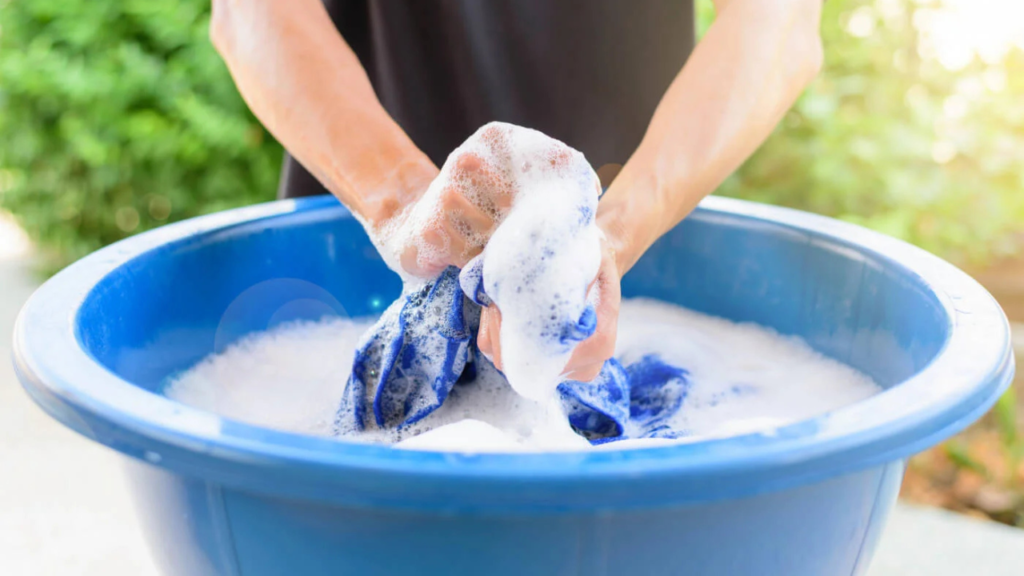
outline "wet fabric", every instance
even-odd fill
[[[489,363],[475,346],[481,307],[490,301],[482,288],[479,269],[471,264],[460,274],[457,268],[448,268],[436,280],[404,294],[388,308],[357,349],[352,370],[337,417],[341,428],[400,428],[414,424],[441,406],[454,386],[474,380],[479,363]],[[629,438],[671,438],[678,435],[666,422],[682,405],[690,382],[687,370],[667,364],[653,354],[625,367],[616,359],[609,359],[593,382],[564,381],[556,389],[572,429],[594,444]],[[596,315],[590,306],[580,319],[566,319],[557,339],[581,341],[596,331]]]
[[[472,347],[479,324],[480,308],[463,295],[458,282],[458,268],[448,268],[436,280],[403,295],[386,310],[356,351],[353,368],[345,390],[343,405],[337,418],[343,422],[352,421],[357,429],[366,429],[368,413],[373,414],[373,423],[380,428],[393,428],[414,423],[440,407],[455,384],[464,373],[473,353]]]
[[[566,381],[559,385],[558,392],[571,426],[593,444],[629,438],[675,438],[681,434],[668,426],[668,419],[679,410],[686,396],[690,383],[688,370],[664,363],[657,355],[648,355],[626,367],[614,358],[606,362],[597,378],[591,382]]]

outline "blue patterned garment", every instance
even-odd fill
[[[489,303],[476,268],[471,263],[460,275],[457,268],[449,268],[436,280],[414,291],[406,293],[390,306],[366,336],[357,351],[336,423],[337,429],[400,428],[417,422],[441,406],[454,386],[474,380],[476,372],[474,360],[485,361],[476,348],[475,338],[479,323],[481,306]],[[598,377],[592,382],[565,381],[557,387],[561,402],[573,429],[594,444],[629,438],[671,438],[676,436],[666,422],[681,406],[689,385],[688,371],[662,362],[657,356],[649,355],[626,367],[614,359],[607,361]],[[565,320],[559,338],[562,342],[581,341],[595,333],[597,318],[592,306],[579,319]],[[372,423],[366,416],[372,412]]]
[[[413,424],[441,406],[453,386],[466,371],[479,325],[480,307],[465,298],[458,284],[458,268],[449,268],[437,279],[416,290],[404,294],[390,306],[364,338],[356,353],[352,370],[337,419],[340,428],[365,430],[367,423],[367,413],[372,411],[374,424],[380,428],[394,428]]]
[[[671,429],[668,424],[669,418],[678,411],[686,397],[690,385],[689,372],[685,369],[665,363],[658,355],[648,354],[626,368],[627,378],[630,384],[630,422],[633,427],[630,431],[630,436],[638,438],[674,438],[678,436],[678,432]]]
[[[665,363],[656,355],[651,354],[626,367],[614,358],[606,362],[597,378],[589,383],[566,381],[558,386],[561,403],[573,428],[594,444],[629,438],[676,438],[679,434],[668,426],[668,419],[679,410],[686,396],[690,384],[688,371]]]
[[[627,372],[617,360],[611,359],[606,362],[598,376],[590,383],[567,381],[560,384],[557,389],[562,406],[573,429],[593,443],[608,439],[616,439],[624,436],[629,425],[630,415],[630,384]]]

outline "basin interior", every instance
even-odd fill
[[[98,283],[82,304],[75,324],[76,336],[87,353],[112,372],[136,386],[158,393],[167,378],[248,334],[294,319],[313,319],[336,314],[356,317],[378,313],[400,293],[401,282],[383,263],[359,224],[340,206],[322,200],[299,210],[212,229],[150,250],[120,266]],[[951,321],[941,303],[925,282],[886,257],[822,232],[720,210],[700,209],[655,244],[623,280],[623,297],[651,297],[731,320],[757,322],[783,334],[800,336],[819,352],[858,369],[887,389],[923,369],[949,341]]]

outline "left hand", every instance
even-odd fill
[[[596,291],[596,309],[598,320],[596,332],[577,346],[563,372],[565,379],[586,382],[593,380],[600,372],[604,364],[614,353],[616,340],[619,309],[621,300],[620,277],[614,251],[606,241],[602,241],[602,260],[597,276],[590,286],[591,292]],[[494,304],[483,309],[478,336],[478,347],[495,365],[499,370],[503,369],[500,342],[501,313]]]

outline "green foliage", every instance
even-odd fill
[[[35,241],[63,263],[125,236],[173,220],[271,198],[279,168],[281,149],[249,114],[207,38],[209,0],[9,0],[0,6],[0,206],[14,213]],[[908,240],[960,263],[979,263],[1020,253],[1024,239],[1024,113],[1024,54],[1016,48],[995,62],[976,59],[961,70],[949,71],[923,49],[920,16],[929,11],[928,0],[835,0],[825,3],[822,29],[826,52],[826,68],[765,145],[721,187],[718,193],[814,211],[859,223]],[[711,0],[698,0],[698,31],[705,31],[713,19]],[[871,32],[854,34],[850,24],[854,17]]]
[[[958,468],[972,471],[986,478],[991,476],[990,472],[985,464],[979,460],[974,458],[965,443],[958,438],[955,438],[942,445],[942,449],[953,464]]]
[[[992,411],[993,418],[996,430],[998,431],[1004,455],[1006,468],[1011,471],[1019,470],[1024,459],[1024,430],[1021,426],[1020,410],[1015,388],[1011,387],[997,402]],[[1018,482],[1015,476],[1010,472],[1008,482],[1011,488],[1016,487],[1021,493],[1021,497],[1024,498],[1024,483]]]
[[[1024,243],[1024,98],[1024,53],[1015,47],[1002,57],[986,62],[977,57],[961,70],[947,70],[931,52],[923,32],[934,3],[927,0],[837,0],[824,3],[822,30],[826,59],[824,70],[762,148],[718,190],[719,194],[799,208],[858,223],[909,241],[961,264],[985,264],[992,260],[1019,254]]]
[[[246,108],[208,39],[209,0],[120,0],[116,2],[85,0],[14,0],[0,6],[0,205],[14,214],[32,238],[53,256],[50,266],[60,265],[128,235],[179,219],[272,198],[282,152]]]

